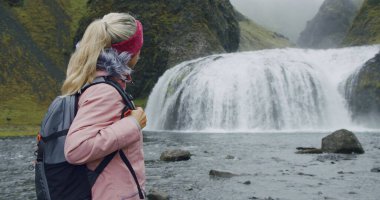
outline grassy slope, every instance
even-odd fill
[[[22,6],[12,7],[0,1],[3,16],[0,20],[0,24],[2,29],[0,33],[0,45],[7,47],[13,46],[13,48],[0,48],[0,58],[1,62],[0,69],[0,136],[35,135],[39,127],[39,124],[43,117],[51,100],[59,93],[59,88],[66,67],[67,57],[70,53],[73,42],[72,41],[82,15],[86,14],[86,0],[79,1],[73,0],[57,0],[53,1],[31,0],[25,0]],[[60,71],[57,76],[49,72],[49,68],[52,71]],[[50,9],[54,7],[55,10]]]
[[[345,46],[361,45],[374,44],[380,44],[380,0],[366,0],[358,14],[354,20],[353,24],[349,31],[349,32],[343,42]]]
[[[240,35],[240,40],[239,51],[257,50],[261,49],[276,48],[286,47],[291,46],[291,45],[288,39],[283,36],[278,34],[274,32],[269,31],[262,27],[249,20],[244,20],[239,22],[240,30],[241,28]]]

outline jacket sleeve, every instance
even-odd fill
[[[106,84],[97,84],[87,89],[81,96],[78,103],[78,112],[71,125],[66,138],[64,151],[67,162],[74,164],[82,164],[102,158],[115,151],[127,147],[131,144],[140,140],[142,136],[139,125],[134,117],[130,116],[120,119],[122,109],[125,106],[121,97],[117,90],[111,86]]]

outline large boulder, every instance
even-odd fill
[[[362,146],[355,135],[351,132],[347,130],[343,129],[339,130],[338,130],[327,136],[322,139],[322,151],[328,153],[340,153],[347,154],[356,153],[360,154],[364,153]]]

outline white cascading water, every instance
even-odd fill
[[[338,49],[319,50],[297,49],[278,49],[215,55],[184,62],[166,71],[156,84],[149,98],[146,110],[148,120],[147,130],[219,131],[221,130],[238,131],[299,130],[324,130],[353,127],[346,105],[343,89],[346,79],[379,51],[380,46],[364,46]]]

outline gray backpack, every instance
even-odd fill
[[[126,105],[121,114],[121,119],[127,111],[135,109],[131,96],[124,91],[118,84],[107,77],[97,77],[92,84],[85,85],[78,94],[66,96],[58,96],[51,104],[42,122],[40,131],[37,137],[38,141],[37,158],[35,168],[35,181],[37,200],[86,200],[91,200],[91,188],[99,175],[118,152],[131,173],[136,183],[140,198],[141,199],[145,198],[143,194],[134,171],[130,163],[124,153],[120,150],[107,155],[94,171],[87,169],[86,165],[74,165],[67,162],[64,155],[64,144],[68,131],[77,111],[77,105],[80,94],[90,87],[97,84],[108,84],[114,87],[122,97]]]

